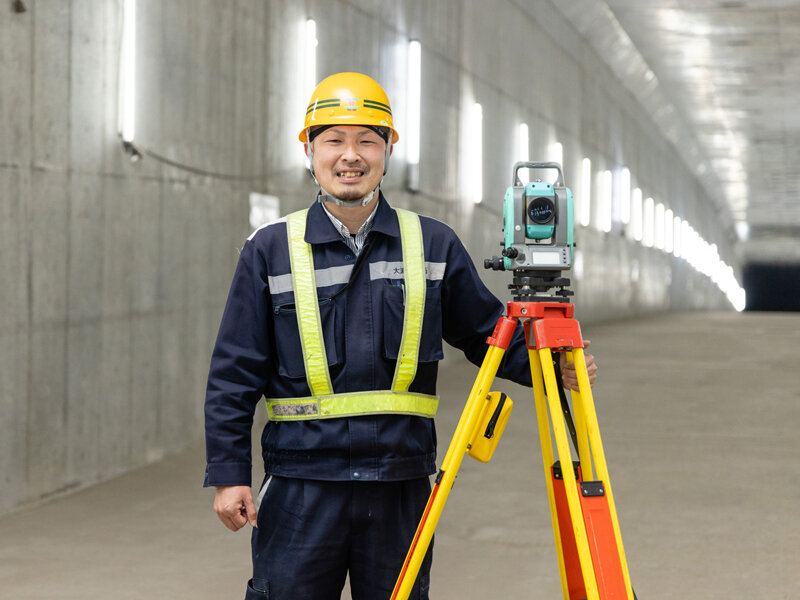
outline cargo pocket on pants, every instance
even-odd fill
[[[268,590],[269,586],[267,581],[259,579],[252,579],[248,581],[245,600],[269,600],[269,592]]]

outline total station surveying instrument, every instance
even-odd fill
[[[502,256],[485,260],[485,268],[513,272],[507,315],[500,317],[492,335],[487,341],[487,351],[449,446],[390,600],[407,600],[410,594],[465,453],[483,463],[490,459],[509,418],[513,402],[503,393],[490,391],[500,363],[519,321],[523,323],[530,364],[543,463],[564,600],[636,600],[631,584],[589,382],[579,324],[574,318],[569,279],[561,275],[572,266],[574,249],[572,192],[565,186],[560,164],[553,162],[517,162],[513,168],[512,186],[507,189],[504,200],[504,232]],[[575,364],[580,391],[571,392],[572,412],[561,382],[560,371],[554,367],[553,352],[562,352]],[[520,169],[557,171],[555,182],[551,183],[538,179],[524,185],[517,174]],[[573,462],[568,432],[579,458]],[[554,457],[553,437],[558,459]]]

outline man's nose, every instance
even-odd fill
[[[342,155],[342,158],[347,161],[351,161],[358,160],[359,156],[358,150],[358,146],[356,141],[349,141],[344,144]]]

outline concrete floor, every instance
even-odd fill
[[[583,327],[602,372],[594,394],[632,579],[639,599],[787,599],[800,589],[800,527],[796,519],[800,495],[800,367],[800,314],[698,313]],[[109,482],[0,517],[0,598],[18,600],[51,598],[82,600],[99,598],[164,600],[241,598],[249,570],[248,532],[231,533],[218,522],[211,509],[212,491],[200,488],[204,462],[201,442],[181,454]],[[516,400],[511,420],[492,462],[484,465],[466,459],[437,531],[431,596],[439,600],[479,598],[561,598],[531,392],[499,381],[495,386]],[[442,458],[476,370],[458,363],[444,366],[440,390],[443,400],[438,418]]]

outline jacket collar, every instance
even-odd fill
[[[310,244],[321,244],[341,241],[341,236],[333,225],[319,202],[315,201],[308,211],[305,237],[305,241]],[[387,202],[382,192],[379,192],[378,205],[372,227],[371,232],[378,232],[393,237],[399,237],[400,233],[398,220],[395,212]]]

